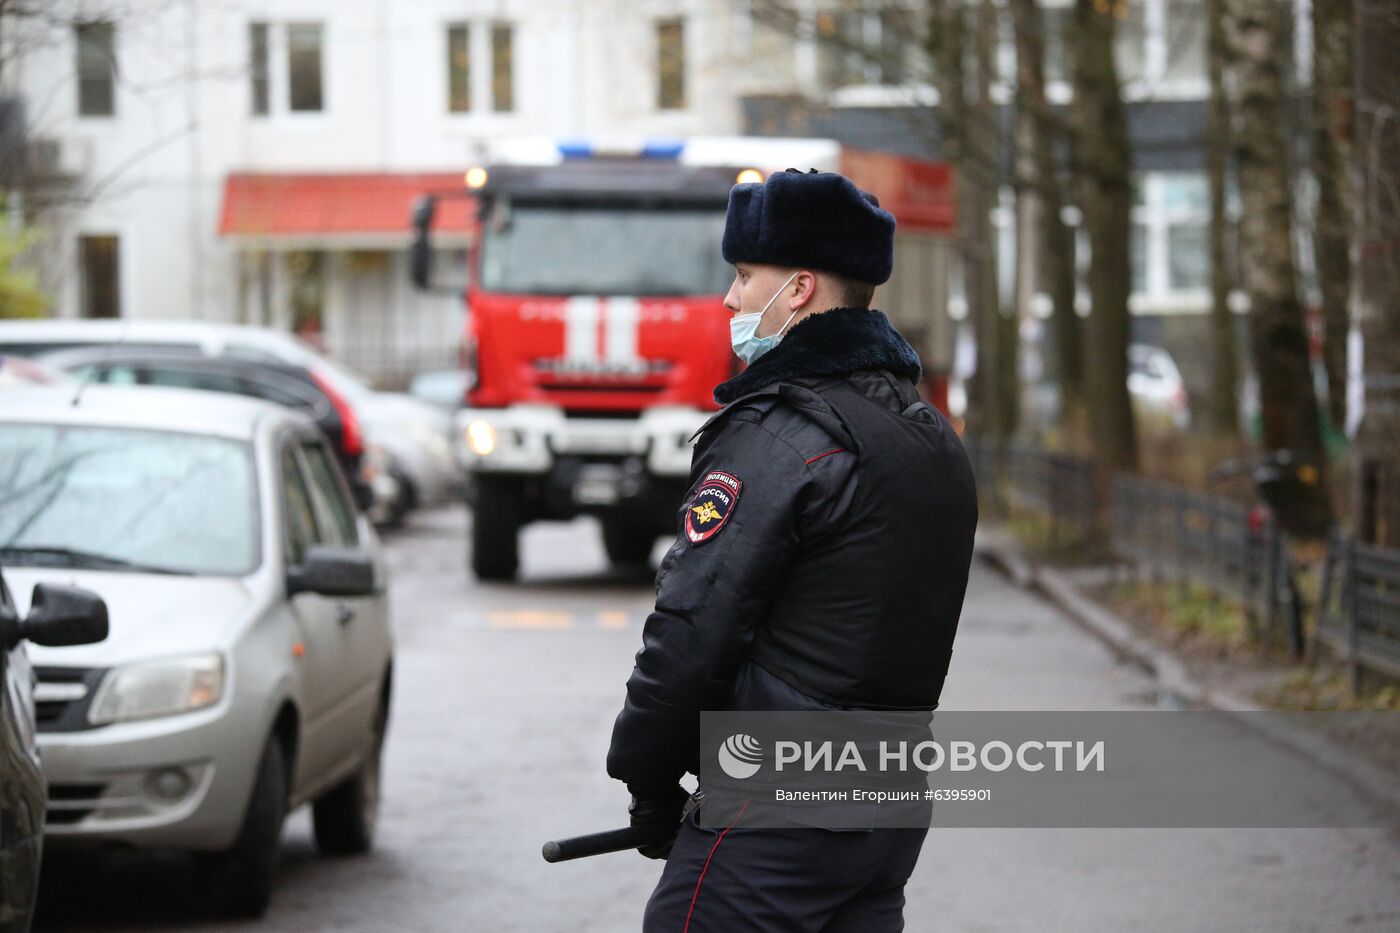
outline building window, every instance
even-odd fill
[[[1074,10],[1066,5],[1054,7],[1043,7],[1040,12],[1044,50],[1045,77],[1047,82],[1066,82],[1070,80],[1068,43],[1073,25]]]
[[[915,35],[911,10],[887,7],[879,13],[880,51],[879,71],[881,84],[887,86],[899,86],[908,81],[907,52],[911,38]]]
[[[113,116],[115,111],[115,79],[116,67],[113,23],[94,22],[75,25],[78,79],[78,112],[80,116]]]
[[[1125,4],[1124,12],[1117,22],[1115,32],[1115,59],[1118,69],[1120,81],[1126,84],[1143,80],[1146,76],[1146,55],[1147,33],[1146,2],[1130,2]]]
[[[877,10],[870,8],[877,5],[846,2],[840,7],[817,10],[806,23],[815,46],[816,80],[823,90],[831,91],[854,86],[898,87],[908,85],[912,79],[913,56],[919,44],[916,14],[913,9],[891,4]]]
[[[318,112],[323,110],[323,27],[319,24],[289,24],[287,28],[289,90],[289,109],[294,112]]]
[[[1172,0],[1165,4],[1165,19],[1164,80],[1171,82],[1204,82],[1207,78],[1207,58],[1206,54],[1208,21],[1205,5],[1201,0]]]
[[[1209,237],[1209,192],[1207,179],[1201,174],[1172,173],[1161,175],[1160,185],[1163,220],[1166,229],[1167,271],[1167,288],[1171,291],[1194,290],[1208,288],[1210,283]]]
[[[492,69],[492,109],[497,112],[511,112],[514,108],[513,69],[513,27],[508,24],[495,24],[491,29]]]
[[[1193,300],[1210,285],[1209,224],[1210,215],[1207,180],[1203,174],[1184,172],[1153,172],[1136,176],[1134,186],[1133,291],[1151,304],[1181,301],[1184,297]]]
[[[80,237],[80,250],[82,266],[82,316],[86,318],[115,318],[121,316],[119,267],[119,248],[118,237],[111,235]]]
[[[1130,279],[1132,294],[1142,294],[1148,292],[1148,240],[1151,230],[1145,222],[1133,222],[1131,226],[1130,255]]]
[[[815,23],[817,35],[819,80],[823,88],[832,89],[865,83],[864,57],[860,51],[864,46],[864,13],[852,11],[823,11],[816,14]]]
[[[469,42],[470,32],[467,25],[458,23],[447,26],[447,61],[448,107],[450,113],[464,113],[470,111],[471,87]]]
[[[685,73],[686,69],[684,21],[678,18],[656,22],[657,66],[658,81],[657,88],[657,108],[665,110],[686,108]]]
[[[1168,243],[1168,287],[1174,291],[1204,289],[1210,286],[1210,267],[1208,245],[1208,225],[1199,223],[1171,224],[1167,229]]]
[[[265,23],[251,23],[249,27],[251,102],[253,115],[264,116],[269,113],[270,105],[269,64],[269,26]]]

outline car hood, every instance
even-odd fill
[[[406,394],[375,392],[366,397],[361,404],[362,416],[368,421],[376,423],[403,424],[417,421],[444,432],[449,429],[451,419],[443,410]]]
[[[430,458],[442,465],[450,467],[454,463],[450,445],[451,417],[444,411],[407,395],[391,393],[375,393],[360,405],[359,412],[367,439],[382,446],[399,457],[417,456]]]
[[[253,592],[244,580],[238,578],[178,576],[105,571],[7,566],[4,571],[20,613],[27,613],[35,583],[70,584],[99,594],[107,604],[110,630],[106,640],[94,644],[55,648],[30,644],[26,645],[33,664],[105,667],[147,659],[210,651],[219,646],[228,630],[246,615],[254,600]]]

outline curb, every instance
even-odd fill
[[[1042,595],[1076,623],[1105,644],[1115,654],[1139,666],[1155,680],[1160,701],[1184,708],[1202,708],[1230,714],[1237,722],[1340,777],[1357,790],[1392,807],[1400,810],[1400,780],[1393,774],[1324,737],[1270,718],[1244,714],[1271,711],[1228,691],[1207,688],[1192,678],[1185,666],[1175,655],[1145,638],[1114,613],[1087,598],[1062,572],[1033,564],[1008,537],[995,543],[976,543],[974,554],[1004,574],[1014,584]]]

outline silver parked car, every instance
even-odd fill
[[[1161,347],[1136,343],[1129,346],[1129,364],[1128,389],[1139,420],[1156,420],[1181,430],[1189,428],[1192,419],[1185,383],[1171,355]]]
[[[450,414],[411,395],[375,391],[354,373],[292,334],[270,328],[199,321],[50,319],[0,321],[0,352],[33,357],[60,350],[117,343],[130,347],[197,348],[207,356],[228,356],[305,367],[350,406],[361,423],[366,442],[378,448],[402,498],[387,508],[391,524],[415,507],[442,504],[459,496],[462,478],[450,441],[451,425]]]
[[[324,438],[308,418],[280,406],[228,394],[94,385],[86,387],[15,389],[0,394],[0,559],[19,602],[38,583],[76,584],[100,594],[110,610],[110,635],[103,644],[56,649],[33,646],[40,750],[50,798],[45,833],[48,846],[110,843],[195,850],[215,904],[225,914],[258,915],[268,903],[286,813],[310,802],[319,848],[334,853],[365,851],[372,843],[378,806],[380,761],[391,699],[392,641],[387,612],[385,571],[374,529],[357,511]]]

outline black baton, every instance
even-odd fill
[[[545,861],[553,863],[636,848],[662,842],[673,837],[677,831],[675,827],[662,824],[636,826],[549,841],[543,845],[542,854]]]

